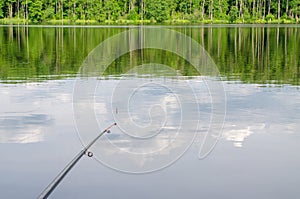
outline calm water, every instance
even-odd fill
[[[201,74],[187,61],[175,53],[156,49],[136,50],[125,54],[112,62],[102,76],[97,76],[80,78],[76,76],[80,67],[89,53],[95,54],[97,50],[92,51],[104,40],[131,29],[129,27],[117,28],[108,28],[0,27],[0,174],[0,198],[36,198],[40,193],[72,158],[96,135],[95,128],[103,129],[116,120],[120,125],[96,143],[91,149],[94,154],[93,158],[83,157],[53,193],[52,198],[260,198],[298,198],[300,182],[300,99],[299,81],[300,55],[300,28],[291,26],[249,27],[216,27],[171,27],[175,30],[190,36],[202,46],[214,61],[220,72],[220,79]],[[213,121],[226,115],[222,135],[214,138],[219,140],[210,154],[203,159],[198,158],[201,145],[213,122],[223,125],[223,120]],[[210,82],[221,85],[226,98],[219,93],[214,95]],[[221,107],[222,103],[226,104],[226,112],[213,112]],[[139,41],[129,39],[130,46],[135,46]],[[90,102],[92,106],[86,106],[86,101]],[[129,174],[153,171],[143,174]]]

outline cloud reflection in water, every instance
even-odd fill
[[[0,142],[3,143],[30,143],[39,142],[44,140],[44,132],[46,127],[52,123],[52,119],[47,115],[43,114],[28,114],[30,115],[16,116],[6,116],[0,117]]]

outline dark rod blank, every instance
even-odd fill
[[[105,133],[109,133],[110,131],[109,129],[114,126],[118,124],[115,123],[111,125],[99,134],[93,141],[80,151],[68,165],[59,173],[56,177],[45,189],[39,196],[38,199],[44,199],[48,198],[48,197],[67,174],[81,158],[84,154],[86,154],[89,148]]]

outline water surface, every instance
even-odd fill
[[[113,115],[123,113],[111,103],[111,97],[119,85],[139,85],[129,104],[132,120],[137,124],[144,127],[151,123],[149,131],[124,133],[121,128],[115,128],[92,148],[96,157],[90,158],[84,156],[53,194],[52,198],[202,198],[298,198],[300,194],[300,159],[298,153],[300,149],[300,105],[299,82],[300,53],[299,48],[300,39],[298,27],[213,27],[174,27],[174,29],[190,36],[201,44],[212,57],[219,69],[227,100],[227,112],[222,135],[212,153],[204,159],[198,160],[198,154],[202,137],[209,127],[211,112],[210,96],[205,81],[211,78],[202,76],[184,59],[174,54],[160,50],[149,49],[128,53],[111,64],[104,77],[96,79],[98,85],[95,92],[94,105],[100,128],[104,128],[114,120]],[[73,91],[79,67],[89,52],[105,39],[130,28],[78,28],[0,27],[0,97],[1,101],[0,118],[0,198],[35,198],[56,175],[81,149],[83,144],[95,135],[91,133],[81,134],[77,132],[74,116],[73,103]],[[125,151],[140,153],[147,152],[172,143],[181,121],[194,123],[193,119],[201,122],[192,145],[182,157],[168,167],[152,173],[136,175],[119,172],[98,161],[104,153],[107,162],[123,167],[134,164],[138,168],[145,168],[153,159],[129,159],[117,153],[111,153],[102,147],[109,141]],[[179,72],[179,76],[157,68],[129,73],[127,72],[139,65],[152,62],[164,64]],[[179,95],[191,96],[185,93],[185,85],[192,89],[197,97],[187,106],[183,105],[177,101]],[[178,107],[198,107],[190,112],[191,117],[181,120]],[[156,121],[165,121],[164,133],[156,135],[155,126],[162,126]],[[132,142],[134,136],[148,138],[153,136],[157,139],[142,142]],[[146,112],[153,106],[154,120]],[[177,93],[169,90],[172,86],[181,91]],[[160,158],[168,158],[171,154],[160,154]],[[191,127],[186,133],[195,133]],[[168,113],[166,118],[161,110]]]

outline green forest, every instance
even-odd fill
[[[66,24],[139,24],[152,24],[159,23],[164,24],[207,23],[298,23],[300,14],[300,0],[0,0],[0,23],[40,23],[45,24],[49,23]]]

